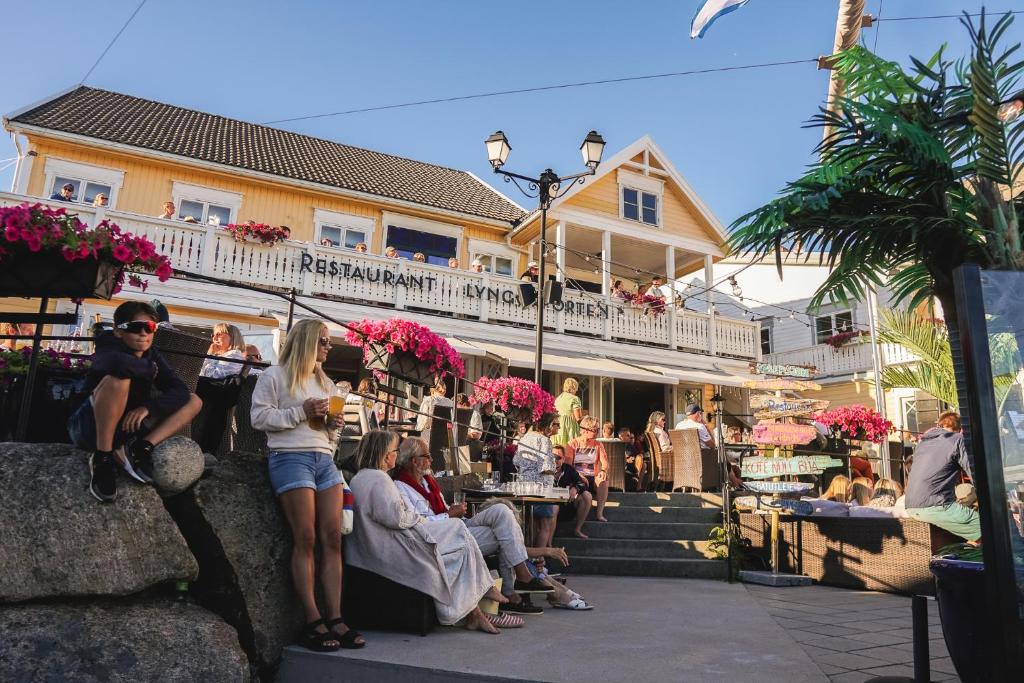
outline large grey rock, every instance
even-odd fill
[[[166,500],[169,507],[200,563],[200,578],[192,587],[200,602],[217,612],[237,629],[243,648],[263,673],[273,669],[280,657],[282,648],[294,641],[303,624],[302,612],[292,586],[289,563],[292,545],[291,533],[270,486],[265,456],[237,451],[221,457],[213,473],[184,494]]]
[[[131,681],[194,681],[241,682],[249,679],[249,666],[234,629],[214,614],[197,606],[162,600],[133,604],[110,602],[81,605],[35,604],[1,607],[0,615],[0,680],[22,683],[67,681],[86,682]]]
[[[186,436],[174,436],[158,444],[152,452],[154,484],[162,495],[174,495],[184,491],[198,481],[205,469],[205,458],[200,446]]]
[[[185,541],[153,487],[136,484],[119,472],[117,500],[110,504],[101,504],[89,494],[88,455],[69,445],[0,443],[0,603],[64,596],[128,595],[160,583],[194,579],[199,568]]]

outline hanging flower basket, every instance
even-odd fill
[[[845,406],[822,412],[813,415],[813,419],[823,424],[832,432],[841,436],[846,439],[863,440],[880,443],[886,440],[888,434],[894,430],[893,425],[889,420],[884,420],[878,412],[865,406],[859,405]]]
[[[478,379],[470,400],[472,404],[482,404],[491,402],[512,422],[536,422],[546,413],[555,412],[554,397],[537,384],[528,380],[513,377],[485,378]]]
[[[67,214],[64,208],[52,209],[39,204],[25,204],[0,208],[0,228],[3,232],[0,241],[0,296],[59,297],[79,298],[94,297],[107,299],[119,292],[124,280],[126,267],[152,272],[163,282],[174,273],[167,258],[157,253],[155,245],[145,237],[122,232],[116,224],[103,221],[91,229],[74,215]],[[128,276],[131,284],[145,289],[146,283],[135,274]]]
[[[432,386],[440,373],[449,373],[457,377],[463,377],[465,370],[462,359],[446,340],[432,332],[426,326],[400,319],[392,319],[381,321],[364,320],[351,323],[352,329],[346,333],[346,342],[363,349],[363,357],[367,368],[421,386]]]

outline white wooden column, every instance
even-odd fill
[[[714,282],[713,263],[712,255],[706,255],[704,261],[704,276],[706,292],[707,306],[706,310],[708,315],[708,351],[709,355],[717,355],[717,326],[715,316],[715,308],[713,302],[713,291],[712,286]]]
[[[675,298],[676,293],[675,284],[675,276],[676,272],[675,261],[675,248],[670,245],[665,248],[666,283],[670,288],[670,292],[665,309],[667,314],[668,334],[668,343],[670,348],[674,350],[677,346],[676,341],[676,321]]]
[[[606,230],[602,232],[602,248],[601,252],[602,264],[602,290],[603,298],[607,307],[608,314],[604,318],[602,323],[603,329],[603,339],[611,339],[611,317],[618,310],[613,305],[611,291],[612,291],[611,252],[611,233]]]
[[[566,266],[566,252],[564,248],[566,240],[566,230],[564,221],[558,221],[555,226],[555,243],[556,280],[564,282],[564,274]]]

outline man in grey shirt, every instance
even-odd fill
[[[960,417],[956,412],[948,411],[941,414],[935,427],[924,433],[916,450],[905,493],[905,506],[910,517],[932,524],[964,538],[972,544],[978,543],[981,536],[980,519],[977,511],[956,501],[955,489],[961,479],[961,471],[971,474],[971,465],[964,446]]]

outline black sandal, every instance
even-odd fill
[[[300,635],[299,644],[307,649],[318,652],[331,652],[336,651],[342,647],[340,637],[328,627],[326,631],[321,633],[316,628],[327,625],[324,619],[320,619],[305,625]]]
[[[356,639],[362,637],[362,634],[350,627],[344,634],[338,634],[333,627],[344,622],[344,618],[331,619],[324,622],[330,631],[339,641],[342,649],[360,649],[366,645],[365,639],[362,643],[355,643]]]

